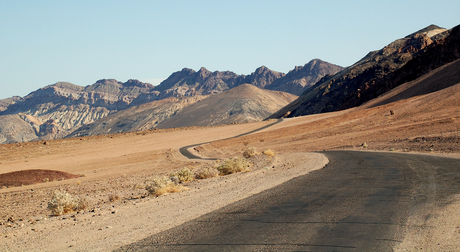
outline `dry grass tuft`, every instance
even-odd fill
[[[209,178],[216,177],[219,175],[219,171],[216,168],[212,167],[204,167],[202,168],[196,172],[195,177],[197,179],[205,179]]]
[[[170,178],[166,177],[157,177],[150,181],[149,182],[145,189],[151,194],[157,196],[162,195],[168,193],[173,193],[187,190],[189,189],[182,186],[183,185],[178,185],[171,180]]]
[[[73,211],[77,211],[82,210],[86,208],[86,203],[82,199],[78,197],[74,197],[65,191],[62,191],[56,190],[53,195],[52,199],[48,202],[48,209],[50,209],[53,215],[57,216],[65,214]]]
[[[223,161],[223,164],[219,165],[217,168],[221,175],[225,175],[240,172],[247,172],[251,171],[250,167],[253,165],[244,158],[240,157],[238,158],[231,158]]]
[[[274,156],[276,155],[274,150],[270,149],[265,151],[264,150],[263,154],[269,156],[273,157]]]
[[[243,151],[243,155],[245,158],[249,158],[259,154],[254,147],[249,147],[251,148],[248,148]]]
[[[174,172],[173,171],[170,175],[170,177],[177,177],[179,183],[190,182],[188,181],[193,181],[195,177],[195,175],[192,171],[185,167],[184,166],[181,170]]]

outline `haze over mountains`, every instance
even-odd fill
[[[230,71],[212,72],[203,67],[197,71],[185,68],[172,74],[157,87],[134,79],[124,83],[111,79],[98,80],[95,84],[84,87],[62,82],[47,86],[31,93],[25,97],[16,97],[0,100],[0,143],[18,142],[76,136],[103,134],[171,127],[204,126],[254,121],[269,118],[289,117],[335,111],[355,107],[367,102],[403,84],[414,80],[460,58],[460,30],[458,26],[449,30],[432,25],[393,42],[379,50],[373,51],[350,67],[344,68],[316,59],[312,60],[303,66],[296,67],[287,74],[273,71],[262,65],[249,75],[239,75]],[[451,73],[449,78],[440,76],[430,77],[442,79],[442,83],[430,89],[435,91],[457,83],[456,75]],[[455,68],[459,64],[453,64],[449,69]]]

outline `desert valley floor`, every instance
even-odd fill
[[[437,155],[459,158],[460,148],[460,84],[432,93],[384,103],[381,102],[396,95],[391,93],[353,109],[330,113],[286,119],[275,125],[276,120],[211,127],[196,127],[145,131],[122,134],[0,145],[0,174],[35,169],[44,169],[71,173],[79,177],[70,179],[48,178],[49,182],[20,186],[5,186],[0,189],[0,246],[7,251],[109,251],[168,229],[316,169],[320,169],[328,163],[327,157],[315,151],[346,149],[351,150],[384,151],[418,153],[425,155]],[[179,147],[210,142],[191,149],[196,155],[222,159],[241,155],[246,148],[253,147],[260,151],[271,149],[277,153],[272,157],[261,154],[249,159],[254,164],[253,171],[186,183],[188,191],[156,197],[152,196],[146,197],[145,181],[155,176],[166,175],[185,166],[195,169],[212,164],[217,161],[189,160],[180,154]],[[439,217],[428,224],[437,226],[436,232],[432,233],[434,243],[441,240],[449,246],[460,246],[460,235],[452,225],[458,225],[460,201],[458,194],[450,203],[438,208]],[[55,217],[50,215],[46,205],[55,189],[61,189],[87,200],[89,206],[83,211]],[[274,125],[255,133],[239,137],[234,137],[270,125]],[[439,244],[426,244],[424,248],[429,251]],[[406,244],[406,249],[412,250],[416,248],[416,244]],[[120,200],[111,201],[114,195]]]

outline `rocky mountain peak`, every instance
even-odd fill
[[[183,68],[180,72],[180,73],[188,75],[192,75],[193,74],[197,72],[192,69],[188,68]],[[176,73],[178,73],[177,71]]]
[[[212,72],[211,72],[205,68],[203,67],[202,66],[198,72],[197,71],[198,77],[197,81],[201,81],[200,82],[205,80],[206,78],[212,74]]]
[[[280,72],[273,71],[266,67],[266,66],[262,66],[258,68],[252,74],[246,77],[246,82],[260,88],[264,88],[269,85],[275,80],[285,76],[285,74]]]
[[[148,88],[152,88],[155,86],[149,83],[144,83],[136,79],[129,79],[127,82],[123,83],[123,86],[126,87],[131,87]]]
[[[429,37],[431,37],[448,30],[446,29],[433,24],[430,25],[409,35],[404,38],[409,38],[414,36],[417,34],[424,34],[428,36]]]
[[[261,75],[269,73],[271,70],[265,66],[263,64],[262,66],[256,69],[254,73],[254,74],[259,75]]]
[[[118,81],[114,79],[101,79],[95,82],[97,83],[94,84],[101,84],[110,85],[119,86],[123,84],[123,83]]]

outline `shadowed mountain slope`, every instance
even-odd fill
[[[352,66],[332,76],[325,77],[314,86],[305,91],[298,99],[273,115],[274,118],[289,114],[290,117],[295,116],[327,112],[345,109],[358,106],[406,82],[411,81],[433,70],[458,58],[458,54],[460,42],[459,27],[455,27],[450,31],[434,26],[430,26],[422,30],[392,43],[380,50],[372,52]]]
[[[290,102],[297,98],[297,96],[283,92],[260,89],[252,85],[245,84],[219,94],[213,95],[199,102],[187,107],[180,111],[174,116],[159,124],[159,128],[195,126],[206,126],[226,124],[258,121],[262,120],[274,112],[278,110]]]
[[[460,84],[460,58],[450,63],[444,65],[413,81],[407,82],[368,102],[367,102],[360,106],[362,108],[367,108],[380,106],[410,98],[417,96],[420,96],[435,92]]]

